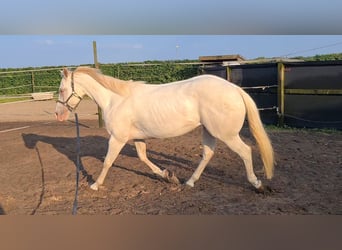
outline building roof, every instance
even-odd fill
[[[245,58],[237,54],[235,55],[225,55],[207,56],[200,56],[199,59],[200,61],[205,62],[218,62],[235,61],[245,61]]]

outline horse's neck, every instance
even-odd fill
[[[102,110],[105,110],[110,104],[113,105],[113,101],[114,101],[118,102],[122,100],[122,97],[118,95],[106,88],[100,84],[95,80],[90,77],[85,80],[79,83],[83,88],[88,96],[92,99],[99,105]]]

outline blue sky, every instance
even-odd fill
[[[1,3],[0,28],[0,68],[16,67],[73,65],[93,63],[92,41],[97,40],[99,61],[103,63],[132,62],[151,60],[197,59],[201,55],[240,54],[248,59],[259,57],[276,57],[298,52],[290,56],[306,56],[320,54],[342,52],[342,17],[341,13],[342,1],[338,0],[321,1],[303,0],[276,1],[272,0],[153,0],[76,0],[12,0]]]
[[[1,2],[0,33],[5,34],[92,34],[219,34],[317,34],[317,32],[326,34],[341,33],[341,17],[342,1],[338,0],[321,1],[309,0],[289,0],[283,1],[265,0],[124,0],[31,0],[10,0]]]
[[[32,67],[89,64],[93,63],[93,56],[92,41],[97,41],[98,58],[101,63],[136,62],[151,60],[198,59],[199,56],[212,55],[239,54],[248,59],[253,59],[257,57],[304,56],[331,53],[342,53],[342,35],[321,35],[309,36],[287,35],[86,35],[0,35],[0,68]]]

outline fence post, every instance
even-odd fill
[[[226,75],[227,73],[226,77],[227,81],[231,82],[231,68],[228,66],[230,65],[226,66]]]
[[[278,109],[279,107],[278,115],[279,117],[278,122],[278,126],[283,127],[284,125],[284,113],[285,95],[284,85],[285,79],[285,67],[283,63],[278,63]]]
[[[93,41],[93,48],[94,60],[95,68],[99,69],[99,65],[97,55],[97,50],[96,41]],[[103,126],[103,117],[101,108],[98,105],[98,123],[100,128],[104,127]]]
[[[36,92],[35,91],[35,84],[34,73],[32,70],[31,75],[31,79],[32,89],[32,93]]]

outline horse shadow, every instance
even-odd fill
[[[0,203],[0,215],[6,215],[5,211],[4,210],[1,205]]]
[[[61,154],[65,155],[74,165],[77,169],[77,149],[76,147],[77,139],[70,137],[57,137],[34,134],[27,134],[23,133],[22,137],[26,147],[30,149],[36,149],[37,142],[42,142],[53,146],[54,149]],[[82,161],[82,157],[91,157],[103,162],[108,148],[108,138],[101,136],[85,136],[80,138],[81,151],[80,156],[80,172],[90,185],[95,182],[92,175],[90,175],[84,167]],[[183,158],[169,155],[151,150],[147,150],[147,153],[151,161],[152,161],[162,168],[161,165],[171,165],[184,168],[184,164],[189,166],[192,162]],[[121,169],[132,172],[136,174],[148,177],[152,179],[165,181],[152,173],[145,172],[118,165],[114,163],[115,167]],[[120,154],[130,157],[138,158],[138,156],[134,145],[127,143],[121,151]]]

